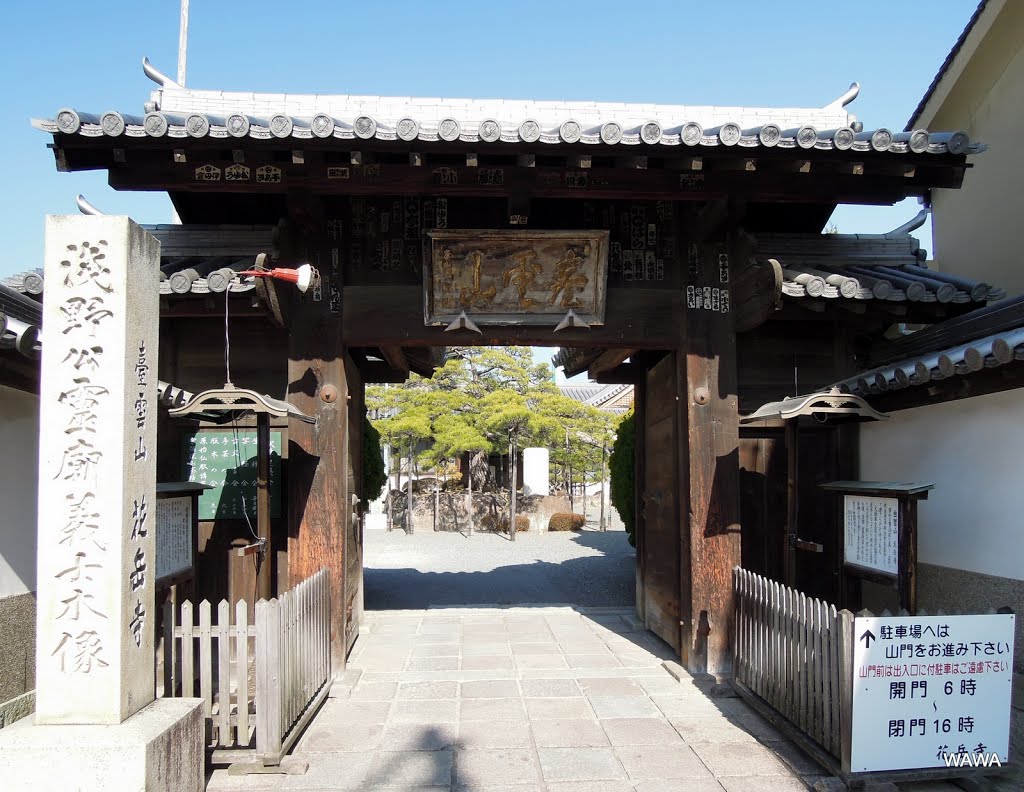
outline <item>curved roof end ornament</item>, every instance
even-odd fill
[[[148,57],[144,57],[142,64],[145,75],[163,88],[183,89],[183,86],[176,82],[156,68],[149,60]]]
[[[850,104],[858,97],[860,90],[860,84],[854,80],[847,90],[833,101],[826,106],[829,107],[836,107],[834,106],[844,107]]]
[[[81,214],[91,216],[102,216],[106,214],[101,211],[89,202],[82,194],[77,195],[76,204]]]

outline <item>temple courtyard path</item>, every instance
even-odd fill
[[[236,790],[407,790],[411,792],[744,792],[805,790],[826,779],[821,769],[739,698],[711,696],[710,683],[689,677],[673,663],[673,650],[637,623],[632,605],[633,553],[622,534],[521,535],[515,544],[496,536],[367,534],[367,608],[347,671],[336,680],[329,698],[293,750],[294,759],[309,762],[306,774],[230,776],[221,768],[209,778],[208,792]],[[919,792],[955,789],[945,783],[902,786]],[[519,604],[505,604],[518,592]]]

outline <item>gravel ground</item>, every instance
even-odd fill
[[[474,533],[471,538],[456,532],[426,532],[407,535],[401,531],[370,531],[365,532],[364,553],[365,607],[369,610],[408,609],[457,605],[564,604],[587,606],[631,606],[634,601],[635,552],[622,531],[601,532],[592,530],[560,533],[522,533],[512,543],[506,534]]]

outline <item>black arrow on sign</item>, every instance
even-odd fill
[[[860,636],[860,640],[863,640],[865,643],[865,647],[869,648],[871,644],[871,641],[876,639],[876,636],[868,629]]]

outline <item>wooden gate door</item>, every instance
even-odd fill
[[[777,581],[784,580],[784,558],[787,547],[787,451],[782,429],[742,430],[739,444],[741,496],[741,554],[743,568]]]
[[[676,391],[676,366],[674,354],[669,354],[647,372],[644,412],[644,485],[641,504],[644,521],[644,540],[642,546],[644,557],[644,610],[646,626],[678,651],[680,647],[679,607],[680,587],[680,542],[679,499],[677,469],[679,454]]]

